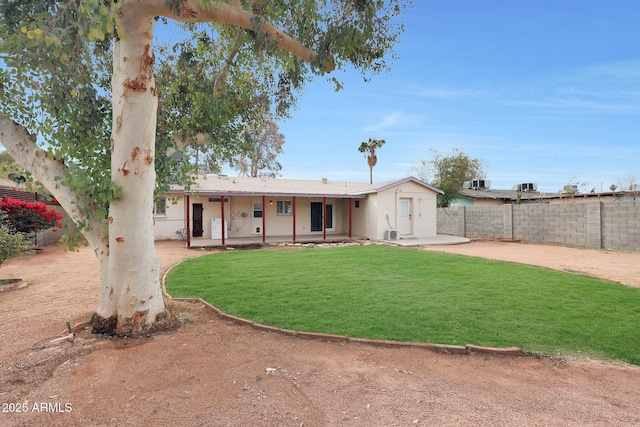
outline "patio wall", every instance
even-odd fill
[[[438,233],[472,238],[490,238],[513,239],[527,242],[624,251],[640,251],[640,200],[624,202],[592,202],[561,204],[538,204],[479,206],[463,206],[447,208],[437,209],[437,225]]]

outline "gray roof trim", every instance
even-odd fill
[[[362,194],[368,194],[383,191],[408,182],[414,182],[431,190],[439,194],[444,194],[444,192],[436,187],[429,184],[414,177],[410,176],[402,179],[384,182],[376,185],[380,185],[368,190],[363,191]]]
[[[355,194],[333,194],[329,193],[325,194],[315,193],[294,193],[272,192],[235,192],[213,191],[209,190],[201,191],[196,190],[192,191],[186,191],[170,190],[166,193],[173,194],[181,194],[193,196],[211,196],[240,197],[255,197],[259,196],[280,197],[293,197],[316,198],[322,197],[347,199],[352,198],[363,199],[367,197],[367,195]]]

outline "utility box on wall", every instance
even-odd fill
[[[223,225],[221,218],[212,218],[211,227],[211,239],[222,239],[224,233],[224,237],[226,238],[227,221],[225,220]]]

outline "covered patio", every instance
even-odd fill
[[[211,248],[252,246],[281,245],[303,245],[309,243],[328,243],[351,242],[359,241],[361,239],[341,233],[342,234],[329,234],[326,238],[321,235],[313,234],[307,234],[298,236],[294,242],[291,235],[273,236],[257,236],[252,236],[229,238],[224,239],[224,244],[222,239],[212,239],[203,237],[191,238],[189,248]]]
[[[199,224],[197,218],[205,219],[201,210],[198,214],[195,209],[202,209],[202,203],[192,203],[193,196],[188,193],[185,197],[185,216],[192,220],[186,222],[186,233],[187,247],[200,247],[259,244],[293,242],[339,241],[353,238],[353,200],[364,198],[364,196],[346,197],[334,194],[311,197],[305,194],[269,195],[243,194],[207,192],[198,194],[196,201],[208,200],[209,211],[213,221],[209,232],[205,233],[204,221]],[[248,212],[235,215],[231,203],[242,204]],[[242,226],[234,233],[230,224],[242,221]],[[244,219],[248,219],[251,225],[246,227]],[[287,228],[291,234],[283,234]],[[304,219],[300,219],[302,209]],[[337,223],[342,224],[338,229]]]

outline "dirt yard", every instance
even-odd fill
[[[55,247],[49,247],[26,259],[9,261],[0,268],[0,278],[19,277],[29,280],[29,287],[0,293],[0,426],[175,426],[423,426],[427,425],[522,426],[640,426],[640,367],[581,358],[539,357],[507,357],[479,355],[449,355],[413,348],[382,348],[368,345],[311,341],[264,332],[216,318],[197,303],[172,302],[173,310],[183,318],[185,326],[176,332],[138,339],[108,339],[93,336],[80,325],[88,320],[98,301],[97,262],[88,247],[77,253],[66,253]],[[475,242],[465,245],[428,249],[521,262],[592,275],[640,287],[640,255],[499,242]],[[180,260],[207,252],[185,250],[180,242],[161,242],[157,246],[164,271]],[[65,335],[67,320],[79,330],[74,343],[50,340]]]

